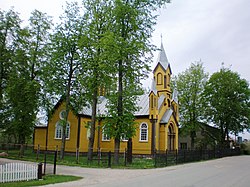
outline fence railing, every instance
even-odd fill
[[[144,149],[133,149],[132,154],[128,154],[127,148],[119,150],[119,162],[118,166],[124,166],[127,168],[145,168],[162,167],[184,163],[217,158],[228,156],[241,155],[240,149],[220,149],[216,148],[212,150],[192,150],[156,151],[155,154],[151,154],[151,151]],[[114,159],[114,153],[112,150],[103,148],[93,149],[93,159],[89,160],[86,152],[82,152],[81,153],[79,149],[75,149],[75,152],[66,152],[64,160],[59,158],[60,151],[57,146],[46,147],[30,145],[23,145],[24,151],[23,158],[43,163],[43,174],[49,174],[56,173],[56,164],[77,164],[81,166],[88,167],[116,167],[117,163]],[[21,145],[15,144],[8,144],[0,143],[0,151],[8,153],[9,157],[18,159],[20,156],[20,149]],[[50,165],[47,165],[47,163],[53,164],[54,162],[54,167]]]
[[[10,182],[19,181],[24,181],[33,180],[38,178],[38,167],[39,166],[30,164],[22,163],[5,163],[7,164],[0,165],[0,183]]]
[[[234,149],[222,149],[204,150],[200,149],[196,150],[176,150],[170,151],[166,150],[165,152],[156,151],[154,156],[155,162],[155,167],[162,167],[172,165],[197,161],[206,160],[217,158],[220,158],[228,156],[234,156],[242,154],[240,150],[241,149],[238,148]]]

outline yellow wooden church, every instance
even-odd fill
[[[161,151],[178,149],[178,121],[179,121],[177,92],[170,87],[171,69],[162,43],[156,66],[153,71],[153,76],[151,89],[150,93],[142,95],[138,98],[137,105],[139,106],[139,110],[135,112],[136,132],[135,136],[132,138],[133,146],[133,154],[152,154],[155,149]],[[66,129],[66,141],[65,152],[76,152],[78,149],[80,153],[84,153],[88,151],[88,144],[89,130],[86,125],[91,121],[91,107],[85,107],[76,115],[71,111],[69,112],[68,123]],[[34,145],[36,150],[38,145],[42,151],[46,146],[48,150],[55,150],[56,146],[61,147],[62,129],[60,122],[65,112],[65,106],[64,102],[58,102],[54,108],[54,112],[47,126],[36,126],[34,132]],[[114,150],[114,140],[109,137],[105,132],[105,127],[101,118],[96,123],[96,132],[94,150],[100,150],[105,152]],[[105,115],[107,99],[103,96],[100,96],[97,108],[98,114]],[[121,136],[120,152],[124,151],[127,146],[127,139],[122,137]]]

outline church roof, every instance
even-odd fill
[[[160,119],[160,123],[168,123],[173,112],[173,111],[171,108],[167,110],[164,114],[161,120]]]
[[[144,94],[144,95],[139,96],[137,100],[137,107],[139,108],[138,111],[136,111],[134,115],[137,116],[149,115],[149,100],[148,94]],[[106,97],[101,96],[100,98],[99,96],[97,107],[97,115],[107,115],[107,103],[108,101]],[[86,105],[88,106],[83,107],[79,114],[84,115],[92,116],[92,110],[91,105]]]
[[[164,101],[165,97],[166,98],[164,94],[162,94],[158,99],[158,110],[159,110],[161,106]]]
[[[158,55],[157,62],[157,64],[154,70],[155,71],[157,66],[158,66],[159,63],[165,71],[166,71],[169,65],[169,62],[167,56],[165,52],[165,50],[162,43],[161,42],[161,47],[160,51]]]
[[[178,91],[175,89],[174,89],[172,97],[172,100],[176,102],[177,104],[178,102]]]
[[[151,93],[152,91],[156,96],[157,94],[157,92],[156,83],[154,79],[152,79],[151,89]]]

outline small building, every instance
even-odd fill
[[[178,149],[178,120],[179,122],[177,92],[171,90],[170,84],[171,72],[170,64],[167,58],[163,45],[161,43],[161,49],[159,53],[157,64],[153,71],[153,76],[151,92],[140,96],[137,101],[137,106],[139,106],[139,110],[134,113],[136,125],[136,135],[132,138],[133,146],[133,153],[138,154],[151,154],[156,149],[161,151]],[[76,152],[77,148],[82,153],[88,152],[89,130],[87,125],[91,120],[91,107],[83,107],[81,111],[77,114],[70,110],[66,130],[66,141],[65,152]],[[35,150],[39,144],[41,150],[45,149],[46,145],[48,150],[55,150],[56,146],[60,148],[62,136],[62,128],[60,122],[65,112],[65,104],[61,99],[54,108],[54,112],[49,121],[47,126],[36,126],[34,132],[34,140]],[[105,132],[105,125],[102,118],[100,118],[96,123],[96,133],[94,146],[94,150],[110,151],[114,151],[114,140],[109,137]],[[105,115],[107,99],[103,96],[100,96],[97,108],[97,113],[102,116]],[[123,151],[127,146],[127,140],[124,135],[121,139],[120,150]]]
[[[199,123],[199,127],[197,128],[194,147],[196,149],[214,149],[217,144],[219,143],[220,139],[220,131],[218,128],[214,127],[211,126],[204,123]],[[182,130],[182,128],[180,128],[179,131],[179,149],[191,149],[191,139],[190,134],[187,133]]]

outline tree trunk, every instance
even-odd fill
[[[92,114],[91,121],[90,134],[88,146],[88,160],[92,160],[93,156],[93,149],[95,137],[95,130],[96,116],[97,100],[97,91],[98,93],[97,87],[96,87],[93,94],[93,98],[91,99],[93,99],[92,108]]]
[[[119,165],[119,156],[120,142],[120,136],[119,138],[115,138],[115,142],[114,153],[114,165]]]
[[[60,155],[60,159],[64,159],[65,146],[66,142],[66,129],[68,118],[70,102],[70,93],[72,81],[73,71],[73,66],[74,54],[75,52],[74,47],[71,52],[70,67],[69,72],[67,85],[66,92],[66,113],[65,120],[63,126],[62,135],[62,139]]]
[[[128,164],[132,164],[132,138],[129,138],[129,139],[127,143],[127,162]]]
[[[20,146],[19,157],[21,157],[22,158],[24,154],[24,149],[25,139],[25,135],[21,134],[20,136],[19,134],[19,142]]]
[[[122,60],[119,60],[119,64],[118,81],[118,99],[117,108],[118,114],[117,129],[119,129],[119,125],[120,127],[122,123],[123,109],[123,81],[122,64]],[[119,136],[115,138],[115,143],[114,160],[115,158],[114,163],[117,164],[119,163],[119,156],[120,140],[120,136]],[[118,133],[119,135],[119,132]]]

